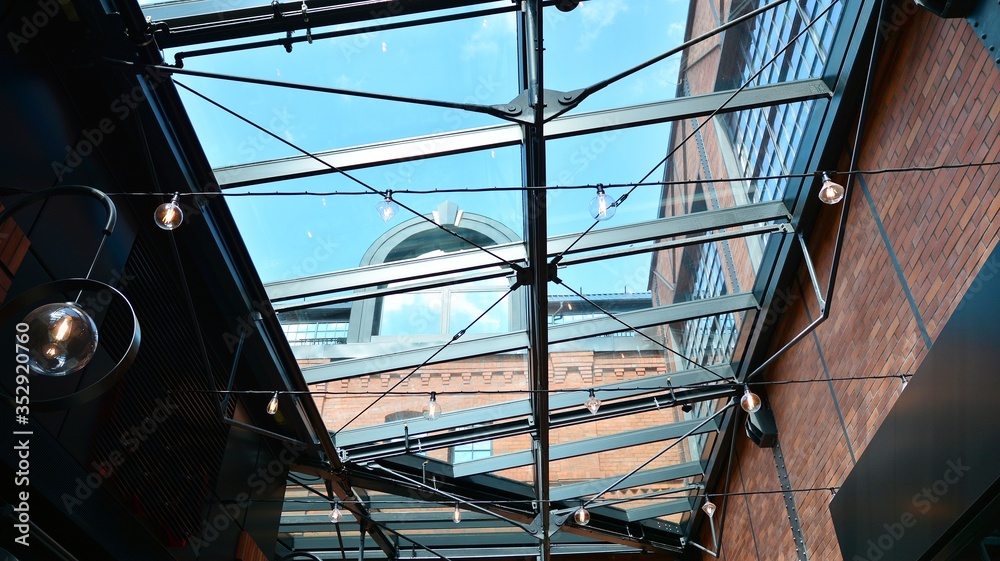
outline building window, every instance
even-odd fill
[[[451,448],[450,453],[451,463],[456,464],[469,461],[491,457],[492,455],[492,441],[482,441],[458,445]]]
[[[311,322],[309,323],[291,323],[281,325],[290,345],[307,345],[340,344],[346,343],[348,332],[348,322]]]
[[[508,290],[506,279],[500,278],[422,291],[385,296],[382,300],[378,335],[387,336],[412,335],[453,335],[464,329],[470,334],[497,334],[509,331],[511,306],[506,302],[501,302],[479,319],[479,316],[502,297]]]

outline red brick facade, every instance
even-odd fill
[[[1000,206],[998,167],[967,168],[929,172],[869,174],[856,182],[830,318],[764,372],[767,381],[837,378],[914,373],[936,337],[996,244]],[[1000,72],[968,22],[961,19],[940,19],[911,5],[903,12],[911,14],[898,28],[889,28],[876,70],[876,80],[858,161],[859,169],[870,169],[994,161],[999,160]],[[837,487],[845,478],[903,389],[900,379],[885,379],[768,386],[767,394],[776,418],[791,486],[795,489]],[[730,496],[722,521],[721,559],[797,559],[794,542],[781,493]],[[793,493],[809,559],[834,561],[842,558],[829,511],[830,490]],[[729,492],[773,491],[780,489],[773,454],[738,437]],[[799,283],[807,288],[783,320],[774,339],[775,348],[791,338],[819,314],[803,269]],[[838,212],[824,207],[811,237],[811,252],[824,280],[831,262]],[[893,253],[898,262],[905,285],[892,261]],[[916,312],[907,299],[906,290],[911,292]]]
[[[503,354],[426,366],[408,378],[393,391],[399,395],[385,396],[346,429],[374,426],[384,423],[392,415],[405,411],[419,413],[428,400],[427,391],[439,392],[437,399],[445,412],[484,406],[527,398],[529,386],[525,357],[521,354]],[[584,388],[666,374],[666,364],[662,353],[645,351],[605,352],[579,351],[550,354],[550,390],[555,391]],[[406,375],[408,371],[400,373],[387,373],[313,385],[314,391],[331,393],[315,396],[317,404],[329,428],[335,431]],[[663,450],[665,444],[658,442],[640,446],[554,461],[551,465],[551,480],[553,486],[625,474]],[[675,408],[664,409],[552,430],[549,437],[552,445],[668,424],[678,421],[680,412]],[[529,434],[492,441],[492,456],[531,449]],[[687,461],[687,448],[679,446],[650,463],[650,469]],[[531,483],[534,470],[530,465],[496,473],[500,476]],[[428,451],[428,457],[448,461],[448,449]],[[582,408],[587,393],[581,393],[578,407]],[[682,484],[674,482],[655,487],[659,489]],[[631,489],[630,493],[648,492],[652,489]]]

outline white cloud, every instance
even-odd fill
[[[516,29],[515,13],[508,13],[497,17],[483,18],[471,36],[461,48],[463,61],[482,56],[495,55],[501,53],[501,42],[507,42]]]
[[[581,2],[578,8],[583,22],[583,31],[580,37],[581,46],[587,47],[599,37],[604,28],[612,25],[619,14],[628,10],[625,0],[600,0]]]

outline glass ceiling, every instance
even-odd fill
[[[193,0],[142,2],[146,16],[168,26],[166,58],[197,133],[351,479],[353,497],[370,511],[370,525],[348,514],[335,526],[328,516],[334,504],[321,479],[292,473],[278,542],[288,551],[308,552],[322,559],[372,557],[454,558],[683,551],[702,501],[719,429],[734,417],[726,406],[737,393],[767,287],[783,264],[777,248],[788,241],[801,185],[781,176],[802,173],[843,61],[833,59],[845,9],[825,0],[725,3],[698,0],[510,2],[297,3]],[[601,187],[611,219],[595,221],[588,209]],[[388,197],[397,205],[395,215],[384,221],[375,208]],[[439,419],[426,417],[430,396],[444,410]],[[573,517],[582,505],[592,516],[587,525]],[[593,414],[584,405],[591,392],[601,405]],[[392,547],[378,542],[372,527],[391,537]]]

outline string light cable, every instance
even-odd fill
[[[757,70],[739,87],[676,145],[646,174],[638,182],[643,183],[704,127],[770,66],[792,46],[832,9],[841,0],[834,0],[820,12],[766,62]],[[569,251],[599,224],[602,220],[594,219],[593,223],[584,231],[580,233],[576,240],[568,246],[553,259],[553,263],[558,263],[562,258]],[[620,206],[638,187],[634,185],[612,203],[615,207]]]
[[[819,295],[819,286],[812,267],[808,267],[821,307],[819,317],[808,325],[798,334],[793,337],[784,345],[745,376],[743,380],[747,381],[761,374],[772,362],[814,330],[829,317],[832,301],[834,296],[837,277],[853,193],[852,185],[856,170],[864,123],[867,115],[872,84],[872,77],[882,34],[874,34],[861,99],[853,145],[851,152],[846,184],[844,188],[843,198],[830,267],[825,297]],[[885,12],[885,1],[879,1],[879,18],[883,17]],[[804,253],[809,253],[804,239],[799,235],[800,244]]]
[[[514,284],[502,295],[487,308],[468,324],[468,326],[458,332],[449,340],[443,345],[436,350],[419,365],[415,367],[407,374],[403,376],[394,384],[368,405],[356,414],[336,431],[338,433],[342,431],[381,400],[387,396],[407,379],[429,363],[439,354],[449,347],[453,343],[465,335],[465,333],[481,319],[487,315],[491,310],[504,300],[518,288],[518,284]],[[434,394],[431,395],[433,401]]]
[[[363,181],[352,174],[334,165],[306,150],[248,118],[190,87],[174,79],[176,85],[244,122],[293,149],[314,160],[366,189],[371,193],[377,194],[385,200],[391,198],[391,190],[380,190]],[[407,205],[396,200],[392,199],[395,204],[428,223],[452,236],[461,240],[495,258],[503,264],[515,269],[520,269],[520,266],[503,258],[492,251],[429,217]]]
[[[534,389],[494,390],[437,390],[433,392],[427,391],[394,391],[390,393],[378,391],[286,390],[276,392],[282,395],[347,396],[366,396],[375,395],[390,397],[429,396],[431,392],[439,396],[456,395],[500,395],[507,394],[520,395],[540,393],[555,394],[578,393],[588,393],[596,388],[567,388],[540,390]],[[898,380],[909,381],[914,374],[906,373],[902,374],[840,377],[809,379],[758,381],[748,383],[751,387],[836,382],[846,382],[872,380]],[[273,396],[276,390],[212,390],[196,389],[182,390],[163,388],[165,394],[206,394],[257,395]],[[631,392],[639,390],[662,391],[685,389],[692,386],[666,386],[602,387],[596,389],[602,392]],[[735,389],[743,389],[745,384],[741,382],[720,382],[714,380],[710,383],[721,386],[730,386]]]
[[[646,333],[632,326],[584,295],[561,281],[558,277],[549,279],[553,282],[562,286],[604,314],[611,319],[619,323],[631,332],[636,334],[644,338],[663,349],[694,365],[721,380],[728,380],[724,376],[712,370],[705,365],[671,348],[665,344],[655,339]]]
[[[260,197],[297,197],[370,196],[374,193],[369,190],[348,191],[344,190],[324,191],[307,190],[289,191],[260,191],[238,192],[234,190],[177,192],[173,191],[162,191],[155,188],[150,191],[107,192],[108,197],[172,197],[177,194],[181,199],[193,197],[247,198]],[[741,183],[788,179],[818,179],[824,174],[823,170],[814,172],[728,177],[714,177],[710,179],[679,179],[675,180],[620,183],[602,183],[605,189],[632,187],[651,187],[702,185],[713,183]],[[977,162],[960,162],[846,170],[828,170],[824,172],[836,177],[867,176],[930,172],[959,169],[1000,167],[1000,160],[985,160]],[[507,192],[580,190],[593,191],[599,184],[564,184],[566,185],[519,186],[408,188],[391,190],[392,194],[428,195],[439,194]],[[17,187],[0,187],[0,196],[27,194],[33,191]]]
[[[720,500],[726,497],[749,496],[763,496],[787,493],[800,493],[823,492],[834,495],[840,490],[842,486],[832,484],[798,488],[782,489],[771,489],[706,493],[701,495],[708,498]],[[522,499],[463,499],[466,504],[487,506],[492,505],[523,505],[527,503],[540,502],[537,498],[526,497]],[[338,501],[342,505],[352,504],[371,506],[376,506],[384,510],[413,508],[413,500],[401,500],[396,503],[389,501],[384,501],[377,504],[358,500],[346,501]],[[329,501],[306,498],[289,497],[284,499],[252,499],[252,502],[278,502],[304,504],[329,505]],[[572,499],[549,499],[543,502],[561,508]],[[595,508],[610,506],[611,502],[623,502],[618,499],[608,499],[604,501],[597,501],[591,505]],[[640,500],[658,500],[669,501],[676,500],[673,496],[665,495],[660,497],[646,497]],[[437,501],[425,501],[431,504],[437,505],[442,503]],[[442,514],[447,511],[442,509]],[[447,508],[449,514],[451,509]]]

